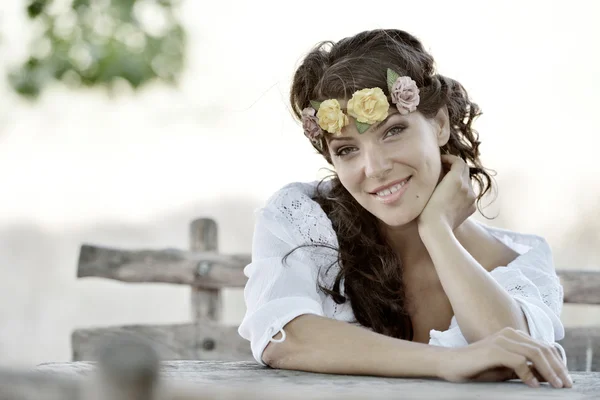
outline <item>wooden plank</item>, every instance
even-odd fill
[[[166,361],[161,363],[160,377],[172,387],[180,383],[194,384],[195,392],[203,398],[236,399],[298,399],[302,398],[321,399],[394,399],[419,398],[454,399],[479,399],[490,398],[490,392],[493,398],[528,399],[594,399],[600,392],[600,373],[572,372],[574,383],[573,389],[554,390],[545,382],[540,389],[531,389],[518,380],[496,383],[451,383],[433,379],[403,379],[376,377],[309,373],[309,372],[272,369],[260,366],[253,362],[193,361]],[[37,367],[37,371],[54,376],[72,374],[74,369],[82,368],[86,371],[90,370],[89,363],[46,363]],[[200,397],[185,397],[191,399]]]
[[[72,348],[72,359],[76,361],[83,360],[97,360],[96,348],[104,341],[125,334],[130,334],[152,342],[161,360],[253,360],[248,341],[240,337],[235,326],[224,326],[212,321],[203,321],[199,324],[155,325],[137,325],[91,329],[79,329],[74,331],[71,338]]]
[[[243,269],[251,260],[250,255],[224,255],[211,252],[192,252],[173,249],[157,250],[123,250],[100,247],[86,244],[81,246],[78,265],[77,278],[94,277],[112,279],[127,282],[158,282],[189,285],[202,288],[218,289],[224,287],[244,287],[247,280],[243,273]]]
[[[203,320],[221,321],[223,309],[221,294],[219,288],[201,288],[193,287],[191,293],[191,300],[192,320],[198,324]],[[212,219],[203,218],[192,221],[190,225],[189,235],[190,239],[190,250],[194,251],[209,252],[217,255],[218,247],[218,235],[216,222]],[[200,262],[197,267],[197,275],[202,276],[206,276],[210,275],[210,265],[205,262]]]
[[[194,251],[184,251],[175,249],[153,250],[125,250],[109,248],[85,244],[81,246],[78,267],[78,277],[98,277],[129,282],[159,282],[190,285],[194,287],[210,289],[219,289],[225,287],[243,288],[247,281],[242,269],[251,262],[251,254],[224,255],[216,253],[216,238],[209,239],[209,235],[216,234],[216,225],[213,220],[200,219],[192,222],[190,229],[190,246]],[[583,304],[600,304],[600,271],[559,269],[557,271],[564,289],[564,303]],[[206,246],[202,244],[204,240],[208,241]]]
[[[14,370],[3,368],[0,371],[0,400],[78,400],[82,399],[81,392],[82,387],[77,380],[73,379],[70,374],[49,375],[43,371],[34,371]]]
[[[564,303],[589,304],[600,304],[600,271],[580,270],[557,270],[557,274],[559,275],[564,291]]]
[[[591,371],[600,372],[600,327],[581,328],[565,328],[565,338],[559,342],[563,347],[567,356],[567,365],[570,371]]]

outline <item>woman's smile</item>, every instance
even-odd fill
[[[394,203],[401,198],[408,188],[412,176],[409,176],[401,181],[381,190],[379,190],[374,193],[369,193],[373,196],[379,201],[384,204],[390,204]]]

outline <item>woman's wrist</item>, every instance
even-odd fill
[[[419,361],[413,364],[413,375],[430,378],[445,379],[446,373],[445,367],[447,366],[449,361],[456,353],[456,349],[438,346],[427,345],[425,353],[420,355]]]
[[[449,225],[444,222],[440,219],[434,221],[427,221],[429,220],[420,221],[418,225],[418,231],[422,241],[427,247],[427,244],[435,240],[441,236],[453,235],[453,231]]]
[[[437,356],[432,367],[434,372],[434,378],[444,380],[448,380],[450,371],[449,370],[451,364],[452,366],[452,361],[456,359],[459,355],[461,348],[452,348],[446,347],[432,346],[439,350]]]

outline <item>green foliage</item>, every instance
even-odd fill
[[[9,82],[16,92],[27,98],[36,98],[50,82],[58,81],[72,88],[103,86],[110,88],[119,80],[126,80],[135,90],[147,83],[156,80],[173,84],[178,81],[184,66],[186,35],[176,16],[175,10],[179,0],[72,0],[70,7],[59,9],[53,7],[52,0],[30,0],[27,6],[27,13],[38,33],[31,44],[28,59],[21,65],[9,72]]]

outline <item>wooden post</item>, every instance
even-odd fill
[[[208,289],[192,287],[191,299],[192,303],[192,318],[195,324],[202,320],[211,320],[217,322],[221,321],[222,307],[221,298],[219,289]],[[218,252],[218,243],[217,226],[215,220],[202,218],[192,221],[190,228],[190,251],[213,252]],[[207,274],[211,267],[211,264],[206,262],[199,262],[197,268],[197,274],[202,275]]]
[[[157,398],[156,393],[159,376],[159,357],[152,345],[145,340],[134,335],[122,334],[114,338],[110,338],[101,343],[97,350],[98,366],[99,366],[95,392],[100,395],[99,399],[124,400],[153,400]]]

